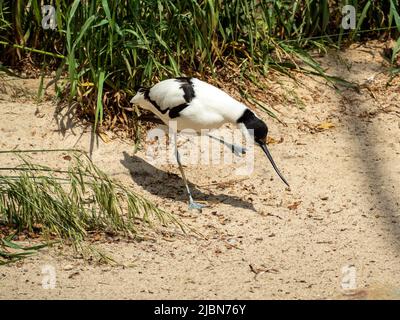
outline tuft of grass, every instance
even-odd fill
[[[163,225],[171,223],[183,228],[182,224],[169,213],[161,209],[145,198],[133,192],[121,183],[113,180],[92,163],[85,154],[72,150],[70,154],[71,160],[67,170],[60,170],[37,164],[31,163],[26,157],[19,155],[21,162],[18,166],[0,168],[0,224],[10,226],[18,232],[24,231],[35,232],[39,230],[43,237],[48,240],[55,238],[70,242],[76,247],[83,241],[89,232],[93,231],[124,235],[130,237],[137,237],[145,230],[145,226],[154,227],[156,223]],[[11,150],[1,152],[15,155],[24,152],[41,152],[41,150],[31,150],[21,151]],[[43,152],[58,152],[58,150],[43,150]]]
[[[47,243],[37,245],[29,246],[25,246],[12,241],[15,234],[10,235],[0,239],[0,265],[4,265],[9,263],[16,262],[26,257],[36,253],[39,250],[47,246]]]
[[[221,70],[232,68],[240,71],[240,76],[256,80],[258,75],[265,75],[272,69],[290,75],[292,70],[322,76],[331,84],[335,84],[336,78],[329,76],[306,51],[314,47],[323,53],[330,44],[339,48],[354,41],[380,37],[398,38],[400,30],[399,0],[310,0],[298,1],[276,0],[232,0],[228,1],[168,0],[99,0],[75,1],[55,0],[49,2],[56,8],[57,30],[43,30],[41,22],[40,2],[2,0],[0,4],[0,51],[6,65],[16,65],[26,55],[32,61],[39,61],[57,70],[57,79],[64,75],[66,82],[56,89],[70,100],[78,102],[80,115],[88,118],[98,125],[111,128],[118,123],[131,130],[134,138],[139,140],[140,132],[137,110],[128,111],[130,98],[136,85],[148,85],[168,77],[182,75],[196,75],[204,78],[220,76]],[[349,4],[356,8],[357,22],[355,30],[345,30],[341,27],[343,6]],[[399,51],[399,40],[393,52],[392,62]]]

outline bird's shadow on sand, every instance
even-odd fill
[[[188,198],[182,178],[176,174],[166,172],[155,167],[139,157],[123,152],[124,159],[119,162],[129,170],[132,180],[149,192],[157,196],[183,202],[188,204]],[[229,194],[217,194],[210,192],[205,193],[198,189],[199,188],[188,180],[188,183],[195,201],[206,201],[206,204],[211,206],[215,203],[224,203],[234,207],[237,207],[256,211],[252,203],[247,202],[240,198]]]

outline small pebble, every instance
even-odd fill
[[[66,271],[72,270],[74,267],[72,265],[68,264],[69,265],[65,265],[63,269]]]

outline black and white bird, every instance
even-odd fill
[[[179,77],[162,81],[150,88],[146,88],[140,87],[135,95],[130,102],[137,105],[142,108],[150,111],[158,117],[167,125],[174,120],[176,121],[176,129],[178,132],[184,129],[192,129],[199,133],[203,129],[216,129],[226,123],[235,123],[244,135],[250,134],[254,140],[255,144],[261,147],[271,163],[276,172],[285,184],[289,187],[288,183],[282,175],[276,165],[267,147],[266,140],[268,132],[268,127],[257,115],[242,103],[236,100],[220,89],[196,78]],[[175,152],[180,171],[186,187],[189,198],[189,209],[200,209],[204,206],[194,201],[181,164],[180,158],[176,143],[175,142],[176,152]]]

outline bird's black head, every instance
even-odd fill
[[[254,139],[255,142],[259,145],[266,144],[266,140],[268,132],[268,128],[266,124],[259,118],[250,110],[246,109],[243,114],[237,121],[239,123],[243,123],[251,135]]]
[[[241,117],[236,121],[239,123],[243,123],[251,135],[253,136],[255,143],[259,145],[266,155],[271,163],[276,172],[285,184],[289,187],[289,185],[285,178],[282,175],[276,165],[267,147],[267,139],[268,129],[267,125],[250,110],[246,109]]]

